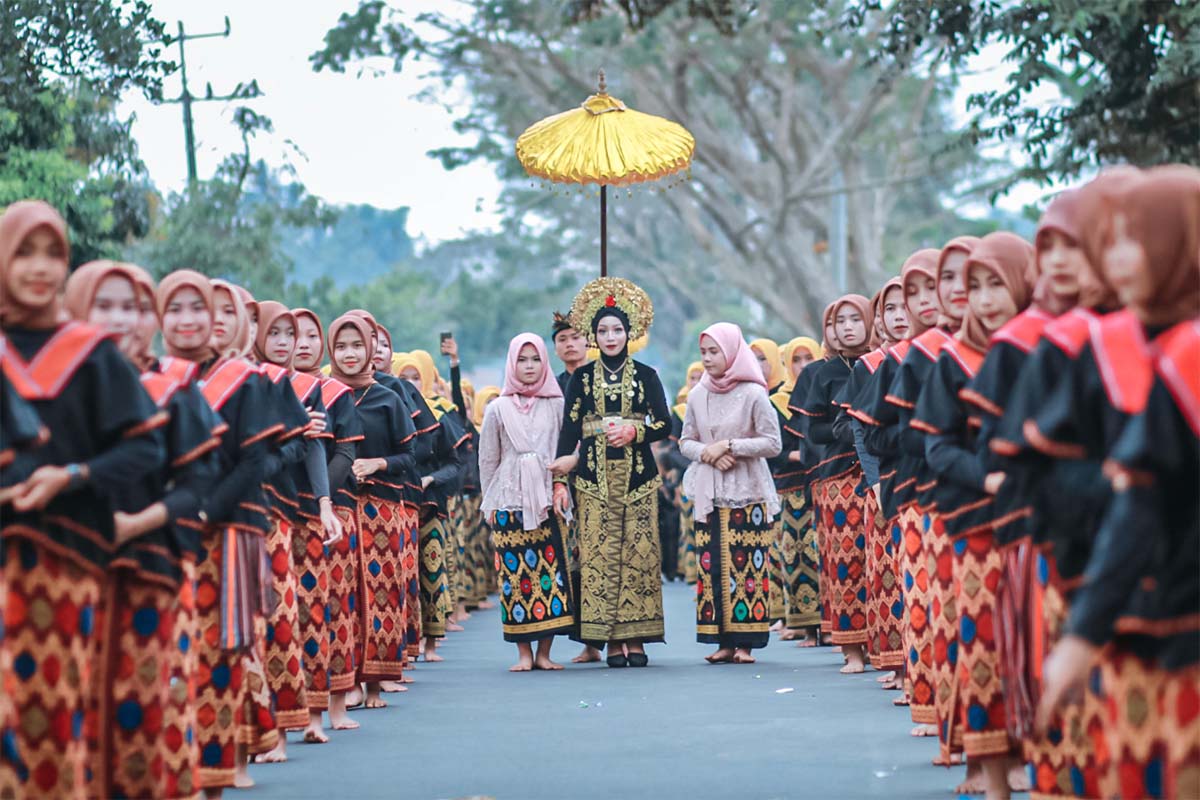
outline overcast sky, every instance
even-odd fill
[[[452,131],[453,113],[412,98],[425,85],[419,64],[406,64],[405,73],[377,76],[312,71],[308,60],[342,12],[357,8],[357,0],[285,3],[274,0],[209,0],[152,0],[153,12],[174,32],[177,20],[183,20],[188,33],[220,31],[226,14],[231,17],[231,36],[190,42],[186,48],[189,84],[193,95],[202,95],[210,82],[216,95],[228,93],[239,82],[257,79],[265,96],[246,104],[273,119],[277,135],[260,139],[253,154],[277,165],[289,158],[310,192],[334,204],[367,203],[381,208],[412,207],[408,233],[429,243],[456,238],[468,230],[494,227],[497,221],[496,202],[501,186],[487,164],[476,164],[448,172],[426,154],[430,149],[471,141]],[[123,110],[135,112],[134,134],[153,180],[161,189],[178,190],[187,182],[181,107],[177,104],[154,105],[139,96],[125,101]],[[210,176],[220,159],[241,146],[230,116],[236,103],[210,102],[193,105],[200,178]],[[1008,209],[1039,200],[1047,190],[1028,187],[1000,201]],[[1003,79],[1004,68],[993,62],[970,78],[972,84]],[[447,4],[446,0],[403,0],[405,8],[416,12]],[[164,95],[177,98],[181,90],[178,72],[166,81]],[[304,153],[303,158],[291,152],[288,139]]]

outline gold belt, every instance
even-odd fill
[[[613,419],[613,417],[606,418],[585,420],[582,427],[584,437],[594,437],[604,435],[608,432],[606,419]],[[636,418],[614,417],[624,423],[634,424],[644,422],[644,418]]]

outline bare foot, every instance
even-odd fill
[[[1011,791],[1016,792],[1027,792],[1031,791],[1031,785],[1028,773],[1023,764],[1019,763],[1015,763],[1009,768],[1008,775],[1008,784]]]
[[[380,684],[381,691],[385,693],[390,693],[407,692],[408,688],[402,684],[402,681],[381,681]]]
[[[371,709],[385,708],[388,706],[387,702],[381,699],[380,692],[380,684],[376,682],[368,682],[366,688],[366,697],[364,703],[364,708]]]
[[[248,773],[248,767],[249,759],[246,745],[242,744],[235,744],[235,753],[234,762],[235,766],[234,787],[240,789],[251,788],[256,784]]]
[[[986,791],[986,780],[983,771],[977,762],[968,761],[967,768],[967,778],[954,790],[959,794],[984,794]]]
[[[347,693],[335,693],[331,695],[329,712],[330,718],[330,723],[333,730],[351,730],[359,728],[359,724],[351,719],[347,713]]]
[[[937,737],[937,727],[933,724],[919,724],[912,729],[910,733],[911,736],[920,738],[925,737]]]
[[[721,648],[704,658],[709,664],[730,663],[734,660],[734,650],[731,648]]]
[[[571,659],[571,663],[578,663],[576,664],[599,662],[602,657],[601,651],[595,648],[585,645],[584,649],[575,657]]]
[[[446,626],[446,632],[461,632],[466,631],[464,627],[456,622],[452,621],[447,621]]]
[[[782,641],[792,641],[800,638],[800,632],[790,629],[786,629],[781,630],[778,638]]]
[[[739,664],[751,664],[756,663],[756,659],[751,654],[749,650],[745,649],[738,649],[734,651],[733,662]]]
[[[816,638],[810,635],[797,642],[797,647],[802,648],[812,648],[818,646],[818,642]]]
[[[562,670],[563,666],[553,661],[547,656],[538,656],[534,663],[534,668],[538,670],[557,671]]]
[[[893,700],[893,706],[908,706],[912,703],[908,694],[902,694],[901,696]]]
[[[532,650],[527,647],[520,649],[518,662],[509,668],[509,672],[527,672],[533,670],[533,661]]]
[[[287,761],[286,744],[286,734],[280,736],[278,744],[271,750],[255,756],[254,762],[257,764],[278,763],[283,763]]]
[[[348,690],[345,694],[345,706],[348,708],[353,708],[362,704],[363,700],[363,694],[360,686],[356,684],[352,689]]]
[[[781,620],[777,620],[770,626],[769,631],[777,633],[784,630],[784,622]]]
[[[303,741],[310,744],[317,743],[327,743],[329,740],[323,729],[323,715],[321,711],[310,711],[310,721],[303,734]]]
[[[433,637],[426,637],[425,644],[423,655],[423,659],[427,662],[434,663],[444,661],[444,659],[436,653],[437,643],[437,639]]]
[[[877,676],[876,681],[882,684],[890,682],[895,678],[896,673],[893,671],[889,671]]]
[[[846,664],[839,670],[843,674],[856,674],[864,672],[865,668],[865,662],[862,645],[846,645],[842,651],[846,660]]]
[[[940,754],[932,759],[931,763],[935,766],[947,767],[960,766],[963,764],[961,754],[953,753],[946,757]]]
[[[408,675],[402,675],[399,682],[403,684],[410,684],[415,683],[415,679]],[[414,669],[413,665],[405,668],[408,669]]]
[[[485,610],[494,608],[496,605],[489,600],[485,599],[478,604],[477,608]]]

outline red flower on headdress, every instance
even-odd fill
[[[616,301],[614,295],[608,295],[605,301],[605,305],[610,308],[616,306]]]

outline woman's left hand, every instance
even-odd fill
[[[1097,658],[1098,650],[1095,645],[1079,636],[1067,635],[1059,641],[1044,662],[1042,695],[1035,714],[1035,729],[1042,733],[1046,731],[1053,715],[1066,701],[1070,696],[1079,692]]]
[[[728,452],[716,459],[713,466],[720,471],[727,471],[731,469],[737,464],[737,458]]]
[[[386,463],[383,459],[375,458],[360,458],[353,461],[352,470],[356,479],[361,480],[374,474],[384,467]]]
[[[636,437],[636,428],[632,425],[624,425],[611,430],[607,434],[608,445],[612,447],[619,448],[629,445]]]

